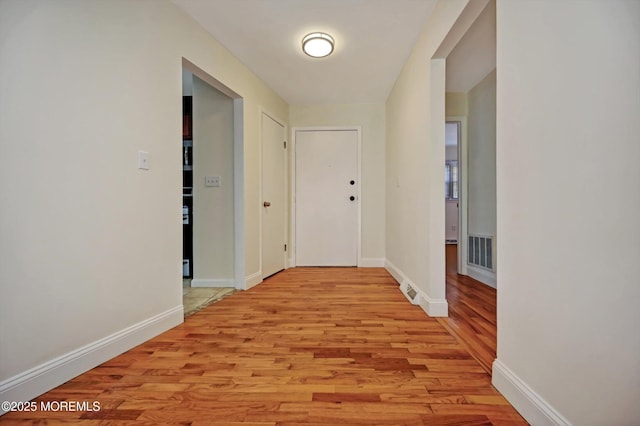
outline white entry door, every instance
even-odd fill
[[[358,205],[359,201],[358,186],[358,134],[357,130],[313,131],[297,130],[296,135],[295,148],[295,257],[297,266],[356,266],[358,253]]]
[[[267,115],[262,113],[262,199],[261,203],[262,217],[262,276],[265,278],[278,272],[285,268],[286,219],[286,164],[285,127]]]

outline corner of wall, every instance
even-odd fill
[[[491,287],[497,290],[497,277],[496,272],[486,270],[467,264],[466,267],[467,275],[482,283]]]
[[[444,299],[431,299],[425,294],[421,292],[421,297],[419,305],[430,317],[448,317],[448,302]]]
[[[537,425],[568,425],[572,424],[565,418],[511,370],[497,358],[493,363],[492,374],[492,384],[516,409],[529,423]]]
[[[259,284],[263,281],[262,278],[262,271],[260,270],[246,277],[245,282],[243,288],[240,289],[244,290],[248,290],[253,287]]]
[[[448,302],[444,299],[435,299],[431,298],[411,281],[401,270],[387,259],[386,258],[384,267],[398,283],[401,291],[412,304],[420,306],[427,315],[431,317],[448,317]],[[407,295],[409,285],[417,294],[413,299]]]

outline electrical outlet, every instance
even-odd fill
[[[220,176],[205,176],[205,186],[208,187],[220,187],[221,183]]]

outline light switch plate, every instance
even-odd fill
[[[220,187],[221,183],[220,176],[205,176],[205,186],[208,187]]]
[[[146,170],[150,170],[150,166],[149,153],[145,151],[138,151],[138,169]]]

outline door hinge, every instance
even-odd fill
[[[287,249],[287,244],[285,244],[284,246],[284,250],[286,253]]]
[[[284,143],[284,149],[288,148],[287,147],[287,142],[286,141],[282,142]]]

